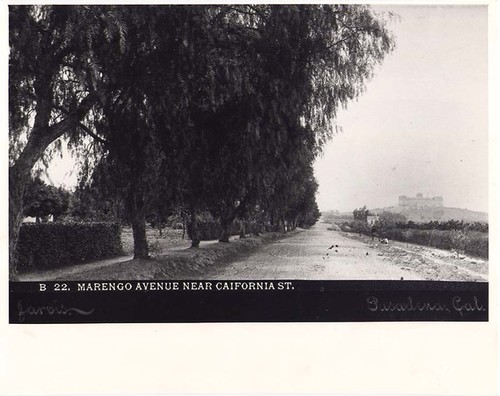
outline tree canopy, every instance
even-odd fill
[[[28,184],[25,199],[25,209],[24,214],[27,216],[31,216],[36,218],[39,223],[41,219],[51,215],[56,219],[67,212],[70,204],[70,193],[62,188],[58,188],[47,184],[39,178],[35,178]]]
[[[191,213],[191,237],[196,246],[196,218],[199,211],[209,211],[222,225],[221,241],[228,241],[228,228],[235,219],[247,219],[258,214],[259,220],[277,226],[312,225],[320,215],[314,197],[317,187],[311,166],[325,143],[335,132],[337,110],[362,93],[376,66],[395,45],[383,16],[363,5],[79,6],[10,6],[9,123],[10,149],[10,221],[11,241],[16,241],[26,186],[33,166],[57,146],[60,136],[66,137],[83,159],[82,185],[100,185],[104,192],[122,201],[134,230],[135,257],[148,257],[144,220],[150,211],[179,206]],[[81,145],[90,138],[94,149],[92,157]]]

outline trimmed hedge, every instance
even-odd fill
[[[25,224],[21,226],[17,248],[18,252],[18,266],[19,270],[57,268],[89,261],[102,259],[122,254],[122,249],[119,224],[113,223],[43,223],[41,224]]]

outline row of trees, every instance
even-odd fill
[[[190,213],[189,231],[193,246],[197,246],[197,213],[208,210],[224,229],[220,241],[228,241],[229,226],[237,218],[265,218],[274,224],[314,222],[318,212],[314,197],[317,187],[311,166],[322,146],[335,130],[335,118],[338,108],[361,93],[374,68],[393,47],[393,40],[385,27],[385,20],[368,7],[359,5],[258,6],[242,5],[218,5],[214,6],[9,6],[10,36],[9,92],[10,180],[10,249],[12,262],[22,217],[26,189],[35,163],[47,160],[61,148],[60,137],[65,138],[73,151],[81,160],[80,189],[93,188],[113,202],[121,202],[133,228],[135,257],[148,257],[145,229],[145,217],[154,208],[161,212],[180,205]]]
[[[361,221],[366,222],[368,217],[370,214],[369,210],[366,207],[366,205],[361,208],[353,210],[353,217],[355,221]]]
[[[55,187],[46,183],[38,177],[35,177],[27,186],[24,201],[24,214],[35,218],[37,223],[38,223],[45,219],[51,214],[56,222],[60,216],[66,214],[70,206],[71,193],[60,187]]]
[[[420,222],[408,221],[404,214],[384,211],[378,215],[378,219],[374,225],[378,228],[385,229],[407,229],[430,230],[435,230],[448,231],[452,230],[457,231],[475,231],[487,233],[489,228],[488,223],[476,222],[465,222],[461,220],[436,221]],[[353,210],[354,220],[363,223],[367,223],[367,218],[371,213],[365,207]]]
[[[48,221],[51,215],[53,221],[77,222],[84,221],[113,220],[124,220],[120,211],[120,207],[111,202],[106,200],[102,200],[103,196],[100,192],[89,188],[82,189],[78,188],[74,191],[70,191],[61,187],[56,187],[43,181],[40,176],[36,176],[27,184],[24,199],[24,216],[34,217],[37,223]]]
[[[451,220],[442,222],[436,221],[431,221],[423,223],[416,223],[412,221],[398,221],[392,225],[393,228],[408,229],[433,230],[446,230],[465,231],[465,230],[482,232],[487,233],[489,229],[488,223],[476,222],[471,223],[467,222],[455,220]]]

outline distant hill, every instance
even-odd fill
[[[437,221],[444,221],[455,220],[467,222],[481,222],[488,223],[488,214],[483,212],[473,211],[465,209],[441,207],[435,208],[430,207],[422,208],[400,207],[388,207],[384,208],[370,209],[370,213],[379,214],[385,211],[404,215],[408,221],[420,222]]]

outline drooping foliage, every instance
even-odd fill
[[[10,66],[9,70],[11,238],[15,243],[27,177],[36,162],[44,157],[50,144],[62,136],[67,137],[84,161],[81,191],[95,187],[108,199],[122,202],[134,230],[135,257],[148,257],[144,223],[151,211],[170,210],[175,207],[190,214],[189,233],[195,247],[198,240],[196,228],[197,214],[206,210],[221,222],[222,230],[221,241],[228,241],[228,227],[237,219],[251,219],[281,227],[309,226],[317,220],[319,213],[314,197],[317,187],[311,167],[323,145],[336,131],[335,119],[338,109],[362,93],[375,67],[395,45],[383,19],[367,5],[215,5],[211,6],[10,6]],[[96,157],[82,149],[90,137]]]

